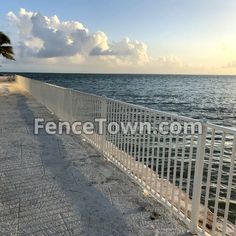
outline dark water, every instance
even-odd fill
[[[24,73],[23,75],[35,79],[48,82],[54,84],[65,87],[73,88],[78,90],[109,97],[137,104],[156,109],[175,113],[195,118],[205,118],[211,122],[222,125],[236,127],[236,76],[213,76],[191,75],[122,75],[100,74],[38,74]]]

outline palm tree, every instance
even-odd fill
[[[13,47],[9,44],[11,44],[11,42],[8,36],[6,35],[2,32],[0,32],[0,55],[1,55],[7,59],[11,60],[15,60],[14,58],[14,54]]]

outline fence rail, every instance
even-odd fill
[[[40,102],[53,112],[62,120],[88,122],[93,121],[97,118],[106,118],[106,125],[112,122],[128,124],[139,121],[151,124],[151,134],[146,130],[142,133],[120,132],[111,134],[104,127],[104,132],[100,134],[99,127],[95,125],[95,132],[90,135],[83,134],[86,139],[97,148],[110,160],[144,188],[153,196],[168,207],[179,217],[187,223],[192,231],[202,235],[236,235],[235,222],[236,216],[236,130],[181,116],[155,110],[99,96],[89,94],[48,84],[23,77],[16,76],[16,80],[19,85],[30,93]],[[202,126],[202,134],[167,134],[155,133],[156,126],[162,122],[200,122]]]

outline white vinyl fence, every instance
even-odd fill
[[[105,130],[105,134],[99,134],[97,125],[95,129],[95,134],[83,136],[98,149],[111,161],[131,177],[150,194],[164,204],[181,219],[187,223],[192,231],[202,235],[236,235],[235,225],[236,213],[236,130],[200,121],[203,129],[201,134],[180,134],[176,135],[170,134],[163,135],[159,133],[138,132],[125,134],[121,132],[112,135]],[[123,123],[140,121],[150,123],[153,132],[157,125],[164,121],[172,122],[177,121],[181,123],[186,122],[196,122],[196,120],[127,103],[107,98],[56,86],[19,76],[15,76],[17,83],[62,120],[73,122],[78,121],[93,121],[97,118],[106,118],[108,123],[112,122]]]

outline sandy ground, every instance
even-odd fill
[[[0,235],[87,235],[91,236],[102,235],[154,235],[158,236],[187,235],[185,226],[171,214],[168,210],[151,198],[144,196],[142,190],[123,173],[105,159],[87,143],[77,136],[61,135],[48,135],[43,132],[36,136],[33,132],[34,117],[43,117],[47,120],[58,120],[47,109],[39,104],[30,95],[20,92],[14,84],[1,83],[0,88],[0,208]]]

